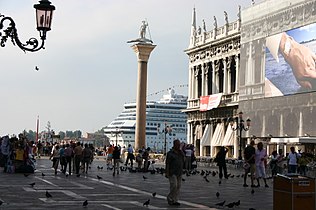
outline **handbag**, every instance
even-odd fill
[[[250,168],[250,164],[246,162],[244,164],[243,162],[243,167],[246,171],[247,170]]]

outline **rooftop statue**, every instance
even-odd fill
[[[240,21],[241,19],[241,7],[242,6],[238,5],[238,11],[237,16]]]
[[[206,32],[207,31],[206,26],[205,20],[204,19],[202,20],[203,24],[203,31]]]
[[[217,27],[217,20],[215,16],[213,16],[214,20],[214,25],[213,23],[215,30]]]
[[[226,11],[224,11],[224,15],[226,24],[229,24],[228,17],[228,15]]]
[[[149,39],[146,38],[146,32],[148,27],[149,30],[148,26],[148,22],[147,22],[143,20],[141,25],[140,28],[139,32],[140,38],[139,38],[132,40],[126,42],[129,43],[137,42],[141,43],[153,43],[153,41]]]

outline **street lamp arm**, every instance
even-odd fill
[[[44,43],[46,36],[46,31],[42,31],[41,38],[41,43],[39,46],[39,41],[35,38],[31,38],[24,44],[19,40],[17,31],[14,20],[10,17],[5,17],[4,15],[0,14],[0,18],[3,18],[0,20],[0,35],[1,39],[0,46],[5,48],[5,44],[9,37],[10,37],[13,44],[14,45],[16,44],[21,49],[25,52],[26,51],[35,52],[41,49],[44,49]],[[7,28],[3,29],[4,27],[4,21],[8,21],[10,22]],[[3,34],[2,32],[1,34],[1,30],[3,30]]]
[[[246,124],[242,117],[243,113],[241,112],[239,112],[239,116],[234,118],[229,118],[228,121],[233,131],[237,131],[238,129],[239,135],[239,155],[238,159],[241,160],[242,160],[242,131],[248,131],[250,127],[250,122],[252,121],[248,118],[246,121]]]
[[[118,130],[118,128],[117,126],[115,131],[111,131],[111,136],[115,137],[114,136],[116,137],[116,147],[118,144],[118,137],[122,137],[123,133],[122,131]]]

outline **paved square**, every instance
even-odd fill
[[[113,177],[113,170],[106,170],[104,159],[96,159],[92,164],[89,172],[78,177],[74,175],[66,176],[59,172],[56,176],[51,168],[51,162],[46,158],[41,159],[37,159],[37,172],[26,177],[22,174],[14,174],[0,173],[0,198],[3,202],[0,209],[21,209],[25,210],[30,209],[79,209],[83,208],[92,209],[195,209],[229,209],[228,204],[240,201],[240,205],[230,209],[248,209],[250,208],[266,210],[273,209],[272,199],[273,197],[273,186],[272,179],[268,180],[269,188],[260,187],[254,189],[254,193],[251,193],[252,188],[248,187],[242,187],[243,179],[241,176],[243,170],[230,167],[228,170],[231,175],[229,179],[219,180],[217,173],[214,177],[211,172],[206,179],[201,174],[189,175],[183,175],[183,179],[180,197],[181,206],[177,207],[168,205],[166,199],[169,189],[169,181],[162,174],[138,173],[131,173],[128,171],[120,171],[120,174]],[[199,167],[197,171],[217,171],[217,167]],[[53,197],[47,199],[45,195],[46,191],[50,193]],[[150,198],[148,208],[142,204]],[[223,207],[214,204],[226,201]],[[87,207],[82,206],[85,200],[89,201]],[[104,166],[102,170],[98,169],[97,166]],[[33,187],[29,184],[36,183]],[[156,191],[156,196],[151,195]],[[218,198],[215,192],[219,192]],[[43,172],[46,176],[41,176]],[[143,179],[144,175],[148,179]],[[247,182],[250,183],[249,177]],[[99,180],[97,176],[101,177]]]

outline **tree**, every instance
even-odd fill
[[[66,135],[66,133],[62,131],[61,130],[58,134],[60,135],[60,139],[64,139]]]
[[[82,136],[82,132],[79,130],[77,130],[73,132],[74,137],[77,138],[81,138]]]
[[[25,129],[22,133],[26,136],[27,136],[27,139],[31,141],[34,141],[35,143],[36,139],[36,132],[35,132],[31,130],[28,131],[28,133]]]
[[[65,136],[66,137],[70,138],[74,137],[73,132],[74,131],[66,131]]]

